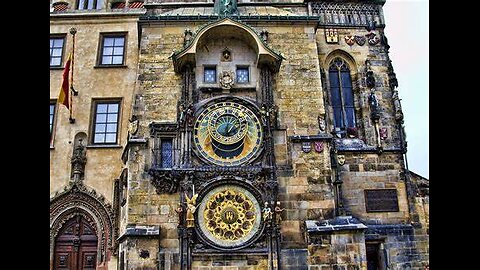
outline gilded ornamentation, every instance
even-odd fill
[[[191,228],[195,227],[194,220],[194,214],[196,210],[196,200],[198,196],[198,194],[195,194],[191,197],[193,198],[189,198],[187,194],[185,192],[185,195],[187,206],[186,216],[187,228]]]
[[[200,228],[207,238],[216,244],[225,247],[235,247],[243,244],[252,238],[258,230],[260,223],[260,207],[255,197],[248,191],[242,187],[231,185],[226,185],[215,188],[206,194],[199,207],[198,217]]]
[[[234,241],[244,237],[247,233],[251,231],[256,218],[253,207],[253,202],[244,195],[236,191],[228,189],[217,193],[211,197],[203,214],[206,221],[207,221],[206,228],[217,238],[225,240],[230,240]]]

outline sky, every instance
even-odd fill
[[[428,98],[429,90],[429,70],[428,63],[429,59],[428,20],[428,0],[387,0],[383,8],[386,26],[385,31],[390,47],[389,53],[398,82],[398,90],[404,115],[405,127],[408,145],[407,152],[409,170],[429,179],[429,102]]]

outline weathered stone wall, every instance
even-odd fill
[[[367,265],[364,235],[362,231],[342,231],[344,232],[335,233],[312,235],[309,240],[308,251],[308,265],[310,270],[322,270],[326,269],[330,270],[337,269],[366,269]]]
[[[73,96],[73,116],[77,121],[73,124],[69,123],[69,111],[62,105],[56,107],[52,146],[50,152],[50,193],[62,190],[69,180],[71,167],[70,160],[73,150],[73,142],[75,135],[79,132],[85,132],[90,140],[92,115],[92,99],[103,98],[116,98],[121,99],[118,130],[118,146],[95,148],[88,146],[87,142],[83,142],[87,147],[87,161],[85,169],[85,184],[93,188],[111,203],[113,199],[113,180],[119,177],[122,166],[121,156],[122,150],[120,146],[126,142],[128,122],[132,105],[132,95],[135,84],[138,55],[136,18],[127,18],[115,19],[78,20],[53,20],[50,24],[50,34],[68,34],[64,48],[64,64],[72,46],[72,37],[68,30],[74,26],[77,30],[75,48],[74,83],[74,88],[79,92],[79,96]],[[117,68],[96,68],[97,54],[99,49],[100,33],[127,32],[126,43],[126,56],[125,67]],[[57,100],[62,79],[63,69],[50,69],[50,98]]]
[[[226,269],[231,270],[259,270],[268,269],[268,261],[266,256],[254,255],[228,255],[206,256],[198,255],[193,257],[192,270],[222,270]]]
[[[408,221],[409,215],[407,196],[404,178],[401,174],[401,168],[403,161],[401,154],[385,153],[379,155],[375,153],[369,154],[349,153],[345,153],[345,165],[339,167],[339,176],[343,183],[343,196],[346,209],[353,215],[367,222],[384,224],[395,223],[403,223]],[[383,189],[385,188],[396,189],[397,191],[399,208],[399,212],[366,212],[364,189]]]
[[[338,28],[338,44],[330,44],[326,43],[325,34],[325,29],[318,29],[316,36],[317,45],[319,49],[318,54],[321,69],[325,72],[325,77],[328,78],[329,66],[332,60],[337,56],[346,60],[350,67],[354,96],[355,114],[359,138],[365,141],[366,144],[376,146],[377,135],[376,134],[374,124],[370,116],[370,108],[368,102],[368,96],[370,93],[365,81],[366,73],[366,60],[369,60],[376,81],[375,90],[380,109],[380,117],[379,128],[387,128],[387,138],[382,141],[382,147],[387,148],[396,146],[399,147],[400,143],[398,126],[394,118],[395,114],[392,96],[393,93],[389,87],[387,71],[388,65],[387,53],[384,46],[381,41],[376,45],[368,45],[368,39],[362,47],[356,43],[349,47],[345,40],[345,36],[349,35],[364,36],[370,32],[364,29]],[[333,130],[333,112],[331,108],[327,106],[327,130]],[[329,83],[327,78],[323,83],[325,99],[328,105],[330,103],[329,98],[330,94]],[[381,38],[379,30],[372,31],[377,37]]]
[[[381,240],[384,244],[387,254],[387,264],[390,269],[398,270],[401,269],[423,270],[428,263],[429,257],[428,236],[424,235],[423,231],[414,229],[411,225],[395,224],[393,225],[369,225],[365,233],[365,237],[366,241],[371,240]]]

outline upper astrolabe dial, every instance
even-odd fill
[[[198,154],[209,162],[217,165],[228,166],[240,165],[255,157],[260,150],[263,136],[262,131],[262,126],[256,114],[250,109],[244,105],[236,102],[223,101],[209,106],[202,111],[197,118],[194,127],[194,142]]]

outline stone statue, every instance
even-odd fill
[[[72,177],[75,177],[76,174],[79,177],[75,180],[83,179],[85,169],[85,165],[87,161],[86,154],[86,148],[82,143],[82,139],[79,139],[78,143],[79,144],[75,146],[71,160],[72,168]]]
[[[319,126],[319,130],[322,132],[325,132],[326,125],[324,117],[321,115],[320,114],[317,118]]]
[[[191,30],[189,29],[185,29],[184,34],[184,47],[188,45],[189,45],[190,41],[192,40],[193,34]]]
[[[220,15],[230,15],[236,13],[237,9],[237,1],[233,0],[216,0],[214,8],[215,8],[215,12],[219,14]]]
[[[380,118],[379,111],[379,106],[378,101],[374,92],[375,91],[371,91],[370,96],[369,94],[368,101],[370,106],[371,114],[372,119],[377,120]]]
[[[180,226],[182,223],[182,219],[183,209],[180,203],[179,202],[179,206],[175,209],[175,211],[178,215],[178,222]]]
[[[276,223],[279,224],[281,223],[282,219],[281,214],[285,209],[280,207],[280,203],[281,202],[277,201],[277,205],[276,205],[274,210],[276,214]]]
[[[373,73],[373,71],[369,70],[368,72],[367,70],[366,83],[367,87],[372,88],[376,87],[375,86],[375,79]]]
[[[198,196],[198,194],[194,194],[190,199],[187,194],[186,192],[185,195],[187,205],[186,216],[187,228],[192,228],[195,226],[194,223],[194,214],[196,210],[196,200]]]
[[[271,209],[268,205],[268,202],[265,202],[264,207],[262,211],[263,214],[262,215],[264,222],[270,221],[272,218],[272,214],[273,214]]]

